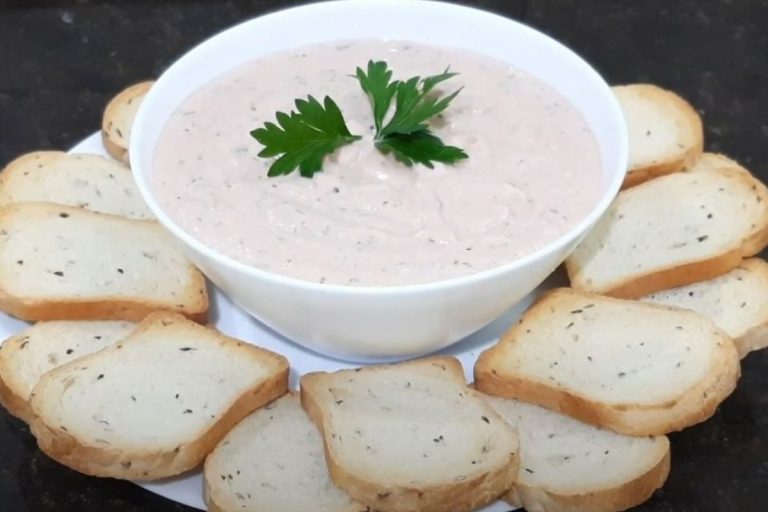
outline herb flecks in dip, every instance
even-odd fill
[[[496,60],[468,52],[401,42],[373,41],[344,42],[302,48],[248,62],[191,94],[165,125],[156,151],[152,187],[162,207],[183,229],[208,246],[242,262],[267,271],[317,282],[356,285],[397,285],[423,283],[462,276],[504,264],[542,247],[582,220],[598,201],[603,187],[601,163],[596,139],[581,114],[557,91],[531,76]],[[450,68],[462,71],[449,87],[465,86],[447,111],[430,126],[446,143],[464,148],[471,158],[449,165],[407,167],[375,150],[370,102],[350,73],[371,59],[386,60],[397,76],[426,76]],[[308,180],[297,173],[273,178],[266,176],[271,161],[257,157],[260,149],[248,132],[274,118],[275,112],[291,109],[294,98],[331,96],[339,106],[352,133],[365,135],[363,140],[343,147],[324,160],[323,171]]]

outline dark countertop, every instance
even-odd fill
[[[155,75],[194,43],[234,23],[281,6],[303,3],[298,1],[236,0],[198,0],[155,2],[149,0],[75,1],[0,0],[0,166],[19,153],[42,148],[64,149],[98,129],[102,107],[123,86]],[[765,180],[768,173],[768,0],[592,1],[480,0],[464,2],[518,18],[560,39],[588,59],[612,83],[650,81],[677,91],[699,108],[706,124],[707,149],[732,155]],[[723,511],[762,512],[768,510],[768,350],[747,358],[739,387],[710,421],[672,436],[672,473],[666,486],[650,502],[636,509],[645,512],[719,512]],[[61,512],[65,511],[164,512],[192,510],[147,493],[129,483],[85,477],[60,466],[38,452],[26,427],[0,410],[0,512]]]

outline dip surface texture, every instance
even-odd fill
[[[553,88],[533,77],[502,62],[473,53],[406,42],[370,40],[313,46],[248,62],[191,94],[165,125],[156,152],[151,186],[163,210],[190,235],[221,253],[259,269],[315,282],[349,285],[402,285],[444,280],[482,271],[513,261],[549,243],[582,220],[597,203],[604,185],[597,141],[581,114]],[[373,118],[369,100],[351,74],[370,60],[386,60],[397,79],[438,74],[448,67],[461,74],[439,86],[446,92],[465,87],[431,129],[447,143],[464,149],[470,158],[452,166],[436,164],[434,170],[418,165],[410,168],[378,152],[373,145]],[[275,118],[275,112],[294,110],[294,100],[311,94],[320,100],[328,94],[339,106],[352,133],[364,139],[344,147],[325,160],[324,170],[310,179],[294,174],[275,178],[266,177],[272,160],[256,156],[263,147],[250,136],[250,131]]]

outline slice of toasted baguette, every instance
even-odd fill
[[[743,172],[728,168],[715,168],[696,172],[677,173],[662,177],[621,192],[606,214],[565,262],[573,288],[627,298],[635,298],[658,291],[716,277],[737,267],[744,257],[752,256],[762,250],[768,242],[768,191],[763,184]]]
[[[244,417],[287,391],[288,363],[282,356],[223,335],[172,313],[155,313],[147,318],[126,338],[114,345],[46,373],[33,389],[31,405],[34,415],[30,426],[42,451],[59,462],[85,474],[123,479],[153,480],[178,474],[197,467],[223,437]]]
[[[580,293],[570,289],[558,289],[547,294],[522,316],[521,321],[505,334],[498,344],[481,354],[475,366],[475,384],[480,392],[534,403],[591,424],[629,435],[657,435],[679,430],[707,419],[734,389],[740,375],[739,357],[731,339],[710,321],[691,311],[671,307]]]
[[[358,501],[380,512],[461,512],[474,510],[494,500],[511,487],[518,471],[517,434],[466,384],[461,364],[452,357],[433,357],[389,366],[375,366],[333,373],[310,373],[301,378],[301,398],[303,406],[323,434],[327,462],[333,482]]]
[[[753,176],[751,172],[734,160],[722,154],[705,152],[695,164],[686,169],[687,172],[692,172],[707,171],[715,169],[723,169],[736,171],[749,176]]]
[[[15,203],[38,202],[47,202],[85,208],[90,210],[138,219],[153,219],[152,214],[144,203],[136,186],[130,170],[123,165],[98,155],[82,154],[71,154],[55,151],[38,151],[21,156],[9,164],[0,174],[0,207]]]
[[[659,292],[644,297],[640,300],[690,309],[697,312],[710,319],[732,338],[742,358],[752,351],[768,347],[768,263],[758,258],[752,258],[742,262],[736,269],[714,279]]]
[[[177,311],[202,322],[207,317],[208,303],[205,280],[200,272],[189,263],[163,228],[157,222],[132,220],[71,207],[44,203],[24,203],[6,207],[0,211],[0,309],[25,320],[121,320],[138,321],[151,312],[160,309]]]
[[[669,439],[665,436],[635,437],[622,435],[586,424],[538,406],[514,400],[484,395],[484,398],[509,425],[517,429],[520,441],[521,469],[514,487],[505,497],[506,502],[530,511],[551,512],[617,512],[636,506],[647,500],[666,480],[670,467]]]
[[[722,154],[708,153],[704,153],[700,159],[686,171],[691,172],[697,172],[718,170],[732,174],[740,174],[752,182],[759,181],[750,171],[734,160]],[[768,229],[758,229],[749,237],[744,242],[744,252],[751,255],[759,253],[768,243]],[[759,201],[764,201],[763,192],[764,188],[762,184],[758,183],[753,185],[760,198]]]
[[[702,121],[699,115],[691,105],[675,93],[650,84],[634,84],[613,87],[613,91],[623,112],[627,125],[629,140],[629,167],[623,186],[627,188],[659,176],[681,170],[693,164],[702,154],[704,137]]]
[[[204,475],[204,493],[209,512],[368,512],[368,507],[355,502],[345,493],[333,485],[325,462],[321,436],[302,408],[297,395],[289,394],[251,414],[232,430],[206,459]]]
[[[136,325],[130,322],[110,321],[56,321],[39,323],[4,341],[0,347],[0,401],[10,413],[27,422],[31,420],[32,413],[29,404],[30,395],[34,386],[42,375],[55,368],[76,359],[95,352],[115,343],[130,333]]]
[[[114,158],[128,164],[128,151],[133,122],[141,103],[153,84],[153,81],[146,81],[129,86],[114,97],[105,108],[102,119],[102,142],[108,153]]]

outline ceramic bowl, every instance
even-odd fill
[[[318,3],[276,12],[243,23],[212,37],[187,53],[164,72],[143,102],[135,122],[130,142],[130,162],[142,195],[157,218],[182,245],[191,260],[229,297],[260,321],[290,339],[319,353],[347,360],[370,361],[398,360],[433,352],[454,343],[491,322],[538,286],[565,258],[604,213],[621,186],[627,163],[627,134],[622,114],[607,84],[593,68],[571,50],[551,38],[520,23],[487,12],[446,3],[408,0],[344,0]],[[191,92],[250,59],[313,43],[364,38],[408,40],[439,46],[458,47],[497,58],[525,71],[552,85],[584,115],[597,138],[603,163],[603,192],[589,214],[577,225],[536,252],[484,272],[434,283],[385,287],[327,285],[299,280],[249,267],[206,246],[179,227],[158,204],[150,186],[155,150],[166,121]]]

